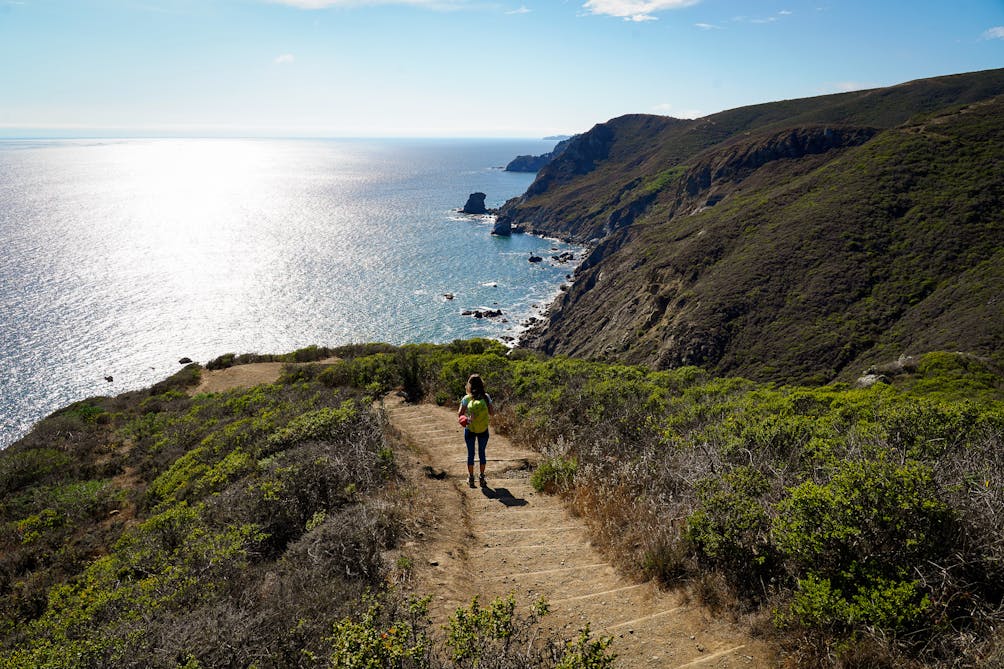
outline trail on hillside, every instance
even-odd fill
[[[409,463],[418,491],[436,519],[434,530],[407,548],[422,557],[416,568],[414,590],[433,595],[432,614],[437,623],[478,595],[483,603],[512,591],[524,606],[544,595],[553,610],[544,622],[570,640],[588,621],[594,634],[614,637],[612,649],[618,656],[617,666],[629,669],[648,667],[772,667],[770,649],[681,595],[661,591],[652,583],[636,583],[621,577],[590,543],[584,522],[568,513],[559,498],[534,492],[528,480],[536,454],[514,447],[506,438],[493,433],[488,444],[487,487],[468,488],[463,432],[456,421],[455,410],[427,404],[408,404],[396,396],[387,396],[384,407],[391,423],[413,452],[414,461]]]
[[[774,666],[770,649],[681,595],[661,591],[652,583],[635,583],[619,575],[590,543],[584,521],[568,513],[559,498],[537,493],[528,482],[537,454],[513,446],[505,437],[493,433],[488,444],[487,488],[466,486],[466,451],[454,409],[425,404],[409,404],[393,394],[383,400],[388,419],[409,448],[409,454],[401,463],[417,488],[419,503],[435,521],[424,535],[404,548],[407,553],[421,557],[415,568],[414,592],[432,595],[431,615],[440,624],[457,608],[468,605],[475,594],[484,602],[513,592],[524,607],[543,595],[553,610],[544,620],[545,626],[558,632],[561,638],[572,639],[587,622],[595,636],[613,636],[612,651],[618,655],[617,666],[623,669],[700,667],[757,669]],[[277,381],[282,363],[257,363],[203,373],[202,383],[191,392],[215,392]]]

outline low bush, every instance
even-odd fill
[[[530,478],[531,485],[539,492],[545,492],[549,494],[553,494],[570,489],[574,484],[577,462],[574,458],[564,458],[559,456],[544,460],[536,467]]]
[[[265,354],[249,353],[241,354],[229,353],[223,354],[207,362],[205,368],[211,370],[218,370],[241,365],[266,362],[303,363],[315,362],[333,357],[341,357],[340,352],[344,349],[336,349],[312,345],[284,354]],[[377,345],[367,345],[372,347]]]
[[[170,391],[183,391],[188,388],[197,385],[201,378],[201,368],[195,363],[191,363],[167,379],[152,386],[149,391],[149,395],[161,395]]]
[[[524,612],[519,611],[514,594],[494,599],[484,607],[476,596],[468,606],[456,609],[447,622],[445,640],[434,634],[428,612],[429,598],[400,599],[392,594],[379,598],[369,594],[363,598],[363,610],[354,616],[345,617],[334,625],[331,643],[330,666],[345,669],[524,669],[531,667],[542,669],[607,669],[614,666],[615,655],[609,651],[612,640],[606,637],[594,638],[587,624],[573,640],[561,641],[555,638],[541,635],[540,622],[550,612],[546,601],[538,600]]]

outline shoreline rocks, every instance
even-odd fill
[[[489,318],[490,319],[502,317],[504,315],[502,310],[498,309],[488,309],[484,310],[465,310],[461,312],[461,316],[471,316],[477,319]]]
[[[497,218],[493,224],[492,235],[507,237],[511,236],[514,232],[518,232],[519,230],[514,230],[509,220],[501,220]]]

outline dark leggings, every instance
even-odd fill
[[[471,466],[474,464],[475,450],[475,439],[477,440],[479,461],[482,465],[486,463],[486,447],[489,437],[488,429],[481,433],[474,433],[465,427],[464,436],[467,448],[467,464]]]

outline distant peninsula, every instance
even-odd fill
[[[522,155],[518,156],[505,166],[505,171],[512,172],[538,172],[545,166],[564,152],[573,137],[567,137],[559,141],[552,151],[547,153],[535,156],[531,155]],[[555,137],[544,139],[559,139]]]

